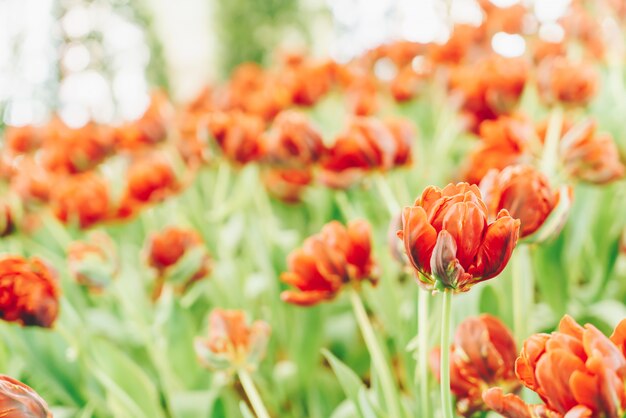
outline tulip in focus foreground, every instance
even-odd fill
[[[30,387],[8,376],[0,375],[0,417],[5,418],[52,418],[52,415],[48,408],[47,403]]]
[[[506,209],[501,209],[492,223],[488,221],[488,211],[477,186],[464,183],[450,184],[443,189],[432,186],[427,187],[413,206],[404,208],[402,219],[402,230],[398,231],[398,236],[404,243],[406,253],[412,266],[418,274],[419,282],[429,290],[440,290],[449,289],[456,292],[466,292],[475,284],[497,276],[505,267],[518,240],[520,225],[520,221],[512,218]]]
[[[626,375],[626,320],[622,320],[615,330],[612,336],[608,338],[592,325],[588,324],[582,327],[572,318],[566,315],[561,321],[557,331],[550,334],[535,334],[526,341],[515,365],[515,370],[518,377],[525,386],[537,393],[546,405],[527,405],[520,398],[511,394],[505,395],[500,387],[491,389],[484,394],[485,403],[492,409],[506,417],[513,418],[533,418],[537,417],[564,418],[622,418],[626,410],[626,392],[624,386]]]
[[[375,265],[372,255],[370,226],[366,221],[357,220],[349,223],[346,227],[336,221],[330,222],[322,228],[321,232],[306,239],[302,248],[297,249],[290,254],[288,260],[289,271],[281,275],[282,281],[299,289],[284,291],[280,297],[286,302],[304,306],[312,305],[334,298],[344,285],[350,283],[356,285],[365,279],[375,283]]]
[[[505,387],[510,391],[516,390],[520,385],[515,376],[514,368],[517,351],[514,339],[507,327],[498,319],[487,314],[476,317],[471,317],[463,321],[458,327],[454,337],[454,342],[450,349],[450,356],[451,390],[457,398],[456,406],[458,414],[468,418],[478,411],[488,410],[484,404],[482,397],[483,391],[495,385]],[[431,353],[431,365],[435,374],[439,379],[440,357],[440,348]]]
[[[245,312],[238,310],[224,310],[219,308],[212,311],[209,317],[209,333],[207,338],[196,338],[195,345],[195,350],[201,363],[206,367],[215,370],[239,371],[239,369],[252,370],[256,369],[260,360],[264,357],[271,329],[265,321],[256,321],[251,324],[247,322]]]
[[[18,256],[8,256],[0,260],[0,317],[6,321],[13,322],[26,326],[51,327],[58,316],[60,291],[56,278],[52,270],[43,262],[36,258],[28,260]]]

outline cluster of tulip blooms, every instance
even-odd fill
[[[62,288],[56,270],[65,272],[94,298],[107,293],[123,267],[117,247],[106,228],[131,223],[162,202],[173,200],[205,179],[203,171],[253,167],[268,194],[294,206],[306,201],[307,188],[328,188],[334,197],[359,188],[372,176],[380,181],[393,235],[388,246],[403,272],[410,272],[419,286],[416,409],[422,418],[459,415],[471,418],[492,410],[508,418],[621,418],[626,412],[626,319],[618,324],[609,338],[592,324],[580,325],[566,314],[553,333],[530,334],[523,323],[523,309],[533,309],[536,295],[532,278],[512,277],[515,337],[503,321],[487,313],[463,319],[451,341],[452,295],[470,292],[475,285],[500,276],[511,260],[524,262],[525,246],[540,246],[557,238],[567,223],[579,184],[602,186],[623,181],[626,170],[616,142],[586,110],[599,91],[601,66],[621,58],[603,38],[604,27],[576,0],[558,23],[564,35],[556,43],[545,40],[528,27],[538,24],[522,3],[503,8],[480,0],[484,18],[481,26],[455,25],[446,44],[422,44],[403,41],[381,46],[345,64],[288,53],[270,70],[250,63],[240,66],[225,84],[205,89],[193,102],[175,107],[159,92],[141,118],[115,127],[93,123],[74,129],[55,119],[44,126],[7,127],[0,157],[0,176],[10,198],[0,201],[0,235],[4,240],[35,235],[49,213],[81,238],[64,245],[63,266],[18,254],[0,255],[0,318],[27,327],[54,328],[62,305]],[[364,287],[387,280],[378,260],[372,222],[342,212],[345,223],[332,219],[287,256],[280,297],[287,304],[309,307],[333,301],[346,292],[372,364],[381,399],[355,401],[357,394],[346,392],[361,416],[406,417],[412,411],[400,397],[403,389],[364,305]],[[416,160],[419,128],[406,114],[413,100],[444,94],[443,106],[454,115],[460,134],[476,138],[461,163],[445,176],[459,182],[425,188],[414,204],[402,207],[384,181],[391,169],[410,170]],[[266,406],[252,378],[270,345],[270,321],[248,322],[245,311],[214,308],[208,318],[208,337],[197,337],[193,348],[202,366],[238,379],[253,412],[260,418],[279,416]],[[212,258],[202,234],[190,227],[169,226],[150,233],[143,245],[144,265],[155,274],[148,293],[153,304],[185,295],[201,280],[210,276],[221,260]],[[0,375],[0,417],[51,417],[45,401],[27,385]],[[529,52],[526,57],[506,58],[490,51],[490,39],[500,31],[524,35]],[[319,107],[339,100],[346,114],[341,126],[318,128]],[[434,349],[429,342],[433,296],[441,296],[440,345]],[[535,90],[537,105],[545,107],[546,121],[524,110],[521,96]],[[440,382],[441,403],[434,405],[430,391],[428,368]],[[621,2],[601,2],[614,19],[626,18]],[[520,393],[522,386],[539,395],[534,403]],[[403,109],[405,117],[389,116],[391,110]],[[517,293],[525,286],[529,301]],[[326,356],[335,370],[337,358]]]

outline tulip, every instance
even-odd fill
[[[217,143],[225,157],[234,162],[242,164],[260,160],[265,154],[264,144],[261,139],[264,128],[264,124],[263,119],[257,116],[244,113],[240,111],[233,111],[231,112],[216,112],[211,115],[207,122],[207,129]]]
[[[23,383],[8,376],[4,375],[0,375],[0,416],[4,418],[52,418],[52,414],[49,410],[47,403],[31,388]]]
[[[504,395],[497,389],[492,389],[484,395],[484,400],[490,407],[506,417],[518,418],[551,417],[590,417],[621,418],[626,410],[626,394],[623,383],[626,376],[626,359],[624,351],[626,320],[622,321],[616,328],[614,333],[609,339],[592,325],[588,324],[583,327],[567,315],[561,321],[557,331],[550,334],[537,334],[530,337],[525,343],[515,365],[516,375],[525,386],[537,393],[545,405],[525,405],[522,400],[513,395]]]
[[[54,272],[42,261],[36,258],[28,260],[18,256],[8,256],[0,259],[0,318],[10,322],[15,322],[24,326],[38,326],[47,328],[51,327],[58,315],[60,291]]]
[[[599,87],[598,73],[592,65],[586,62],[574,63],[563,57],[554,57],[553,59],[544,61],[538,70],[538,81],[541,95],[544,100],[549,103],[561,103],[565,105],[578,106],[583,106],[589,103],[592,98],[596,95]]]
[[[536,136],[533,125],[525,118],[521,116],[501,116],[497,119],[482,122],[479,129],[480,143],[469,155],[467,167],[464,171],[464,179],[471,184],[478,184],[490,169],[495,169],[501,170],[508,166],[521,163],[528,158],[531,148],[532,139]]]
[[[209,317],[209,333],[208,338],[195,338],[195,350],[201,364],[211,370],[224,371],[237,374],[257,416],[261,418],[271,418],[268,413],[249,373],[257,368],[259,363],[265,354],[271,330],[270,326],[265,321],[256,321],[252,324],[248,324],[245,313],[239,310],[225,310],[217,308],[213,310]]]
[[[312,305],[334,298],[344,285],[349,283],[356,285],[365,280],[376,283],[375,265],[371,252],[371,235],[369,223],[360,220],[350,222],[346,228],[337,221],[331,222],[323,227],[320,233],[312,236],[305,240],[303,247],[292,252],[289,256],[288,261],[289,271],[281,275],[282,281],[299,289],[285,291],[281,294],[281,298],[288,303],[304,306]]]
[[[500,211],[493,222],[488,223],[488,211],[477,186],[465,183],[449,184],[443,190],[433,186],[426,188],[414,206],[405,208],[403,212],[403,227],[397,234],[404,243],[406,253],[412,266],[419,275],[420,283],[430,290],[441,290],[448,289],[455,292],[466,292],[475,284],[497,276],[505,267],[518,240],[520,221],[512,218],[505,208]]]
[[[159,202],[180,189],[180,185],[171,165],[165,159],[158,156],[150,156],[133,162],[129,168],[127,174],[127,187],[122,202],[122,206],[132,205],[134,203],[140,204],[142,203]]]
[[[290,169],[270,168],[262,172],[262,180],[269,194],[281,200],[286,203],[297,203],[301,201],[302,196],[307,186],[313,181],[313,175],[310,169]]]
[[[87,228],[99,222],[107,220],[110,215],[110,203],[108,187],[104,179],[103,179],[93,172],[88,172],[63,179],[52,191],[51,204],[54,212],[57,218],[63,222],[72,222],[76,221],[81,228]]]
[[[119,265],[113,241],[104,232],[96,231],[85,241],[78,241],[71,243],[67,250],[67,255],[68,267],[70,274],[75,281],[96,293],[101,291],[110,284],[117,272]]]
[[[571,189],[567,188],[557,191],[553,191],[546,176],[531,166],[521,165],[507,167],[501,171],[493,170],[487,174],[479,184],[490,215],[493,219],[501,209],[506,209],[514,219],[520,219],[520,238],[528,237],[535,233],[544,225],[551,214],[559,204],[561,200],[565,199],[568,207],[560,214],[560,219],[553,223],[554,227],[545,236],[553,236],[559,233],[565,222],[564,221],[569,210],[569,197],[562,195],[571,193]]]
[[[274,121],[272,128],[264,137],[267,153],[266,158],[268,162],[277,165],[290,165],[296,168],[301,168],[318,161],[325,151],[325,147],[323,143],[322,138],[318,131],[314,128],[305,115],[294,111],[284,111],[279,114]]]
[[[179,290],[182,294],[191,284],[207,276],[211,269],[211,260],[203,244],[202,237],[195,231],[173,227],[169,227],[151,237],[147,247],[148,264],[158,271],[158,278],[153,295],[155,299],[159,297],[165,280],[181,285]]]
[[[451,390],[457,398],[457,413],[468,418],[477,412],[487,410],[482,399],[483,390],[495,385],[503,386],[513,391],[521,385],[516,379],[514,370],[515,360],[517,353],[514,339],[507,327],[499,320],[492,316],[485,314],[478,317],[470,317],[463,321],[458,327],[454,337],[454,344],[450,347],[451,365],[450,369],[451,377]],[[431,355],[431,366],[439,379],[440,353],[438,348]]]

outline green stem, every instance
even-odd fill
[[[420,404],[421,416],[426,417],[431,417],[430,408],[429,375],[428,366],[428,338],[429,334],[428,330],[429,292],[422,289],[418,289],[418,356],[416,378],[419,378],[420,398]]]
[[[398,397],[395,383],[387,363],[381,347],[377,339],[371,323],[366,312],[359,294],[356,290],[350,290],[350,300],[359,326],[368,350],[371,356],[374,367],[378,375],[388,411],[390,417],[401,417],[400,408],[400,401]]]
[[[552,109],[548,123],[544,145],[541,163],[541,169],[546,176],[551,179],[555,176],[559,155],[559,147],[563,122],[563,109],[559,106],[557,106]]]
[[[270,418],[270,416],[266,409],[264,404],[249,373],[244,369],[240,369],[238,372],[238,376],[240,381],[254,411],[258,418]]]
[[[340,211],[346,221],[349,221],[356,218],[356,213],[350,202],[346,192],[343,190],[336,190],[335,193],[335,198]]]
[[[453,418],[452,404],[450,384],[450,335],[451,321],[452,291],[446,289],[443,293],[442,313],[441,324],[441,359],[440,376],[441,382],[440,386],[441,404],[444,418]]]
[[[400,212],[400,207],[395,196],[383,174],[379,173],[375,175],[374,180],[378,189],[382,199],[383,199],[389,213],[392,217],[396,215]]]
[[[534,284],[532,272],[529,273],[530,262],[527,245],[523,244],[518,246],[514,254],[512,262],[512,290],[514,329],[515,338],[517,343],[521,344],[528,334],[527,324],[529,319],[525,318],[524,311],[531,312],[534,304]]]

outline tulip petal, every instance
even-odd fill
[[[571,375],[577,370],[583,372],[585,371],[585,366],[583,361],[575,355],[568,351],[563,349],[548,350],[539,360],[537,363],[535,371],[537,382],[544,391],[546,397],[549,401],[549,405],[559,412],[563,414],[578,404],[572,393],[569,383]]]
[[[442,228],[451,234],[458,247],[456,255],[460,263],[465,269],[469,268],[477,253],[482,241],[484,232],[487,227],[487,221],[483,211],[475,204],[470,202],[466,202],[453,204],[446,213],[442,224]]]
[[[504,394],[501,388],[495,387],[483,392],[482,396],[485,403],[490,409],[507,418],[534,418],[534,416],[531,412],[530,406],[525,403],[521,398],[514,394]]]
[[[334,298],[335,294],[334,292],[316,291],[288,291],[290,290],[281,292],[281,299],[285,302],[301,306],[311,306],[316,304],[320,302],[330,300]]]
[[[505,209],[500,212],[497,220],[488,226],[483,242],[477,254],[474,266],[470,267],[469,273],[484,280],[495,277],[504,269],[510,258],[513,250],[518,240],[519,234],[520,221],[516,220],[509,216]]]
[[[434,228],[428,223],[426,213],[422,207],[416,206],[412,207],[406,207],[403,212],[402,217],[403,230],[397,234],[403,239],[406,253],[414,268],[420,272],[427,274],[431,273],[430,259],[437,239],[437,234]]]
[[[433,249],[430,261],[430,267],[433,275],[444,287],[449,288],[456,289],[466,273],[456,257],[457,249],[457,245],[451,234],[447,230],[443,230],[438,234],[436,243]]]
[[[610,337],[611,341],[617,346],[619,347],[625,357],[626,355],[626,319],[623,319],[616,327],[613,333]]]

